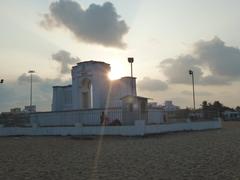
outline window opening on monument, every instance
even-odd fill
[[[83,108],[86,108],[84,109],[89,108],[89,102],[88,101],[89,97],[89,93],[87,92],[83,92],[82,94],[83,104]]]
[[[88,79],[84,79],[82,82],[82,88],[81,90],[82,96],[81,100],[82,108],[86,109],[91,108],[92,108],[92,85],[90,80]]]

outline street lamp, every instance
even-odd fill
[[[192,81],[193,91],[193,101],[194,111],[195,109],[195,95],[194,82],[194,72],[191,70],[189,70],[189,75],[193,76],[192,77]]]
[[[0,81],[1,85],[4,81],[4,79],[1,79]]]
[[[32,74],[36,72],[33,70],[29,70],[28,72],[30,75],[30,108],[32,105]]]
[[[132,57],[128,57],[128,61],[131,65],[131,78],[132,92],[132,96],[133,94],[133,87],[134,89],[133,85],[134,87],[133,82],[133,72],[132,63],[134,62],[134,58]]]

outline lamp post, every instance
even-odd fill
[[[193,93],[193,105],[195,111],[195,95],[194,82],[194,72],[191,70],[189,70],[189,75],[193,76],[192,77],[192,81]]]
[[[32,105],[32,74],[36,72],[33,70],[29,70],[28,72],[30,75],[30,108]]]
[[[131,78],[132,92],[132,97],[133,95],[133,87],[134,89],[133,84],[133,72],[132,63],[134,62],[134,58],[132,57],[128,57],[128,61],[131,65]]]

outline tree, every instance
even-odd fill
[[[214,101],[213,106],[212,104],[213,108],[214,109],[215,109],[219,111],[223,109],[223,104],[222,104],[218,101]]]
[[[234,109],[237,111],[240,111],[240,106],[238,106]]]
[[[208,108],[208,104],[207,101],[203,101],[201,105],[203,110],[206,110]]]
[[[215,115],[219,114],[217,115],[222,116],[224,111],[225,111],[226,108],[229,108],[227,107],[226,107],[221,103],[219,102],[221,101],[215,101],[211,104],[210,102],[204,101],[203,100],[201,107],[202,105],[202,108],[204,112],[203,112],[205,117],[207,117],[212,114],[217,114]]]

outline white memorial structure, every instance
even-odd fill
[[[110,70],[110,65],[103,62],[89,61],[79,63],[72,68],[72,85],[64,86],[53,86],[52,111],[46,112],[38,112],[23,114],[24,117],[21,122],[18,118],[16,124],[10,128],[7,121],[0,121],[0,136],[33,135],[106,135],[141,136],[149,134],[156,134],[169,132],[182,131],[214,129],[221,128],[221,120],[214,118],[201,121],[191,122],[187,116],[182,120],[171,123],[165,122],[167,113],[163,109],[157,108],[148,108],[148,98],[137,96],[136,89],[136,78],[132,77],[124,77],[115,81],[111,81],[108,77]],[[172,112],[174,116],[174,109],[170,108]],[[170,107],[173,105],[169,101]]]
[[[111,69],[109,64],[104,62],[94,61],[84,61],[86,62],[81,62],[72,68],[72,85],[64,86],[54,86],[53,90],[52,111],[78,110],[83,109],[91,109],[111,107],[121,107],[121,102],[120,98],[128,95],[132,95],[136,96],[136,78],[132,77],[123,77],[120,79],[112,81],[109,79],[108,75]]]

